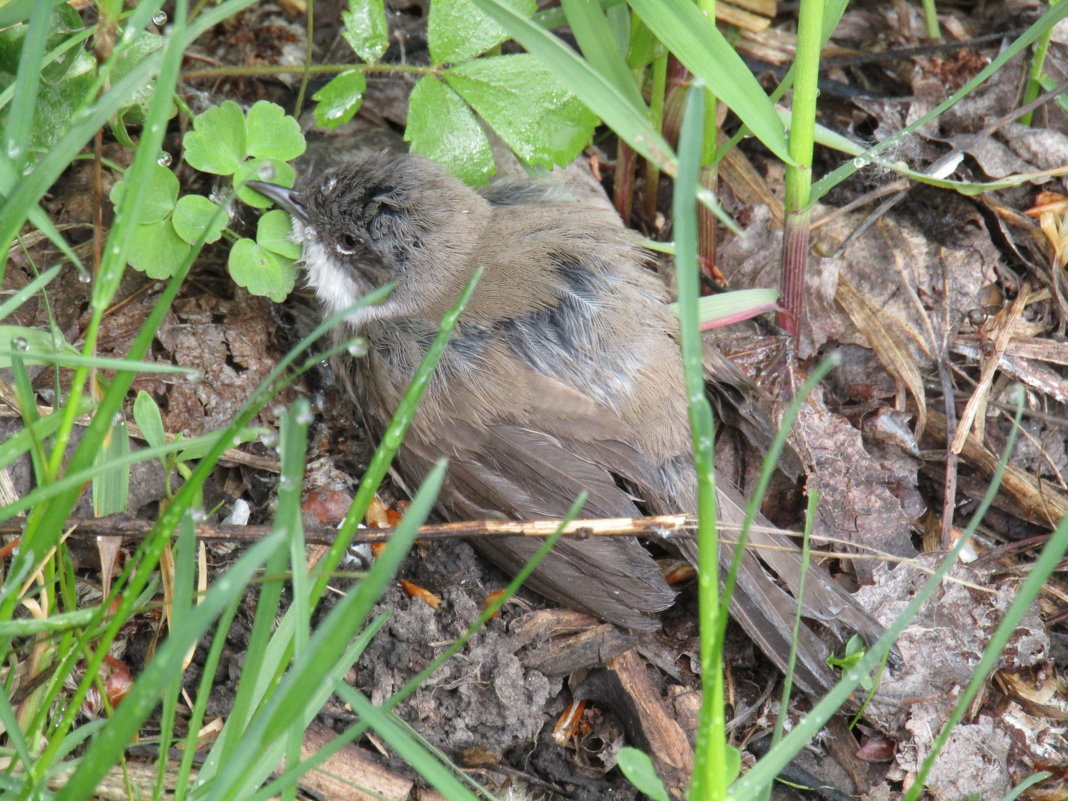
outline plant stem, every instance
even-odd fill
[[[822,0],[803,0],[800,6],[798,29],[789,149],[795,164],[786,166],[785,207],[787,211],[783,247],[782,301],[783,309],[778,318],[780,326],[796,338],[802,327],[804,316],[804,291],[810,219],[812,157],[814,144],[818,73],[824,8]]]
[[[697,478],[699,620],[703,699],[696,738],[694,771],[689,796],[694,801],[725,798],[727,779],[722,657],[721,618],[727,612],[719,596],[718,542],[716,527],[717,510],[714,474],[713,422],[711,408],[705,394],[702,358],[702,344],[697,318],[698,297],[697,220],[695,197],[700,175],[700,161],[703,148],[705,89],[699,82],[688,90],[679,141],[679,168],[674,191],[674,225],[676,245],[676,276],[679,298],[680,335]]]

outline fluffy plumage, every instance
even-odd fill
[[[370,430],[381,434],[444,315],[478,265],[485,271],[446,351],[398,455],[397,468],[409,483],[417,486],[436,459],[449,457],[449,475],[438,504],[443,515],[452,519],[560,517],[582,488],[590,494],[584,516],[617,517],[693,511],[695,485],[675,319],[662,281],[645,267],[645,255],[611,212],[568,202],[547,186],[529,182],[500,182],[478,194],[426,159],[411,155],[378,156],[342,169],[298,192],[259,186],[295,216],[310,282],[328,313],[347,308],[365,291],[391,280],[399,283],[388,302],[351,317],[342,336],[363,335],[370,346],[366,358],[339,357],[334,364]],[[546,596],[632,629],[656,628],[656,613],[672,604],[673,594],[646,550],[634,539],[563,540],[532,576],[529,586]],[[731,612],[780,668],[788,656],[801,564],[786,533],[753,531],[751,542],[774,550],[749,550],[742,561]],[[880,629],[829,576],[817,568],[807,579],[804,612],[834,630],[842,623],[872,638]],[[823,661],[828,649],[814,633],[803,628],[797,681],[808,692],[824,691],[834,680]],[[505,570],[517,570],[533,553],[538,543],[522,537],[477,541],[478,547]],[[720,513],[724,521],[741,522],[743,505],[733,489],[721,486]],[[695,562],[695,545],[681,543],[684,554]]]

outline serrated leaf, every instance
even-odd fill
[[[142,196],[142,202],[136,210],[136,221],[141,224],[160,222],[174,209],[180,186],[177,178],[172,171],[156,163],[150,169],[147,186]],[[118,207],[125,193],[126,181],[118,181],[109,194],[109,198],[114,206]]]
[[[234,175],[234,184],[238,187],[237,197],[248,205],[257,208],[267,208],[273,205],[269,199],[244,185],[249,180],[258,180],[267,181],[287,187],[292,187],[295,180],[295,172],[292,166],[285,162],[274,159],[252,159],[241,164]]]
[[[256,241],[263,247],[270,251],[287,259],[296,260],[301,256],[302,246],[288,238],[292,227],[290,215],[285,211],[278,209],[272,209],[261,216],[257,225],[257,234]]]
[[[509,36],[498,24],[480,10],[469,0],[436,0],[431,4],[428,24],[428,41],[432,63],[439,64],[466,61],[485,52],[504,41]],[[532,15],[537,5],[536,0],[505,0],[507,5],[528,17]]]
[[[179,237],[169,219],[158,222],[137,225],[130,239],[128,255],[129,263],[152,278],[159,279],[171,277],[190,252],[191,247]]]
[[[305,151],[306,144],[297,120],[291,116],[287,115],[281,106],[264,100],[259,100],[249,109],[246,124],[247,140],[243,154],[255,158],[268,158],[286,161],[294,159]]]
[[[227,215],[221,212],[219,206],[203,196],[194,194],[181,197],[175,205],[172,221],[176,233],[184,241],[191,245],[196,244],[204,230],[209,229],[203,241],[209,243],[217,241],[221,236],[227,222]]]
[[[341,16],[344,27],[342,35],[360,58],[367,62],[376,62],[385,52],[389,45],[387,20],[383,0],[349,0],[348,11],[342,12]]]
[[[231,175],[236,171],[247,153],[247,135],[245,117],[237,103],[226,101],[196,116],[193,121],[194,130],[187,133],[183,141],[186,161],[197,170],[220,175]]]
[[[463,181],[474,186],[485,184],[495,171],[490,144],[481,126],[465,102],[440,79],[427,74],[418,82],[410,94],[407,126],[404,136],[411,144],[412,151],[422,154],[442,164]]]
[[[231,249],[228,262],[228,269],[234,281],[256,295],[266,296],[277,302],[284,300],[295,284],[296,272],[295,265],[290,261],[268,250],[250,239],[240,239]]]
[[[678,165],[671,147],[642,111],[635,109],[610,81],[595,70],[559,37],[534,22],[510,10],[502,0],[472,0],[483,10],[504,27],[527,51],[549,66],[564,84],[573,89],[589,108],[640,154],[657,164],[666,172],[673,173]]]
[[[160,410],[152,396],[142,389],[137,395],[133,405],[134,419],[145,441],[152,447],[159,447],[166,443],[165,431]]]
[[[361,70],[349,70],[338,75],[315,93],[312,98],[319,102],[313,113],[317,123],[329,129],[333,129],[351,120],[361,105],[366,87],[366,78]]]
[[[656,773],[651,758],[640,750],[630,747],[622,747],[617,754],[617,762],[620,769],[631,784],[642,793],[655,801],[670,801],[670,797],[662,781]]]
[[[528,54],[521,54],[481,59],[451,68],[445,72],[445,79],[507,143],[518,156],[529,164],[548,167],[557,164],[568,164],[587,143],[598,121],[596,116],[549,72],[536,58]]]

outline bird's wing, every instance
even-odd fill
[[[582,490],[589,495],[581,515],[588,517],[628,517],[640,514],[630,495],[616,484],[613,472],[603,464],[609,460],[624,469],[639,471],[649,469],[642,455],[615,439],[581,442],[565,433],[540,431],[502,420],[488,426],[472,425],[453,417],[438,432],[438,437],[410,436],[398,458],[398,466],[410,480],[422,476],[438,457],[449,456],[449,476],[438,502],[449,519],[508,518],[518,520],[562,518]],[[637,630],[653,630],[660,626],[654,615],[672,604],[675,595],[664,580],[655,559],[633,538],[590,537],[584,540],[561,539],[527,582],[528,587],[569,607],[584,610],[604,620]],[[516,573],[540,547],[541,539],[522,537],[479,537],[472,542],[505,572]],[[604,417],[591,422],[590,429],[605,429]]]

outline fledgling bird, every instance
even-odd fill
[[[676,320],[664,282],[646,267],[647,256],[611,211],[566,200],[557,188],[531,181],[505,180],[476,192],[429,160],[412,154],[378,155],[292,189],[261,182],[249,183],[293,215],[295,238],[302,242],[307,278],[327,314],[343,311],[368,291],[393,280],[397,284],[387,302],[353,312],[336,335],[348,339],[359,334],[368,342],[367,356],[340,355],[333,364],[370,432],[380,436],[446,313],[479,265],[485,270],[429,385],[397,457],[396,468],[410,486],[417,486],[437,459],[449,458],[448,476],[437,505],[446,519],[537,519],[563,516],[581,489],[589,492],[584,517],[625,517],[694,511],[696,489]],[[527,582],[532,589],[566,605],[634,630],[657,628],[656,613],[671,605],[674,596],[650,554],[634,538],[561,539]],[[781,669],[789,653],[802,564],[792,540],[761,517],[741,563],[730,611]],[[882,630],[825,571],[814,567],[805,581],[804,616],[836,631],[842,624],[873,640]],[[796,682],[814,695],[833,685],[823,641],[802,626]],[[506,571],[517,571],[539,547],[531,538],[477,539],[476,546]],[[737,492],[719,480],[719,518],[740,524],[744,506]],[[696,544],[679,542],[682,552],[696,565]],[[722,546],[721,562],[729,565],[730,549]]]

